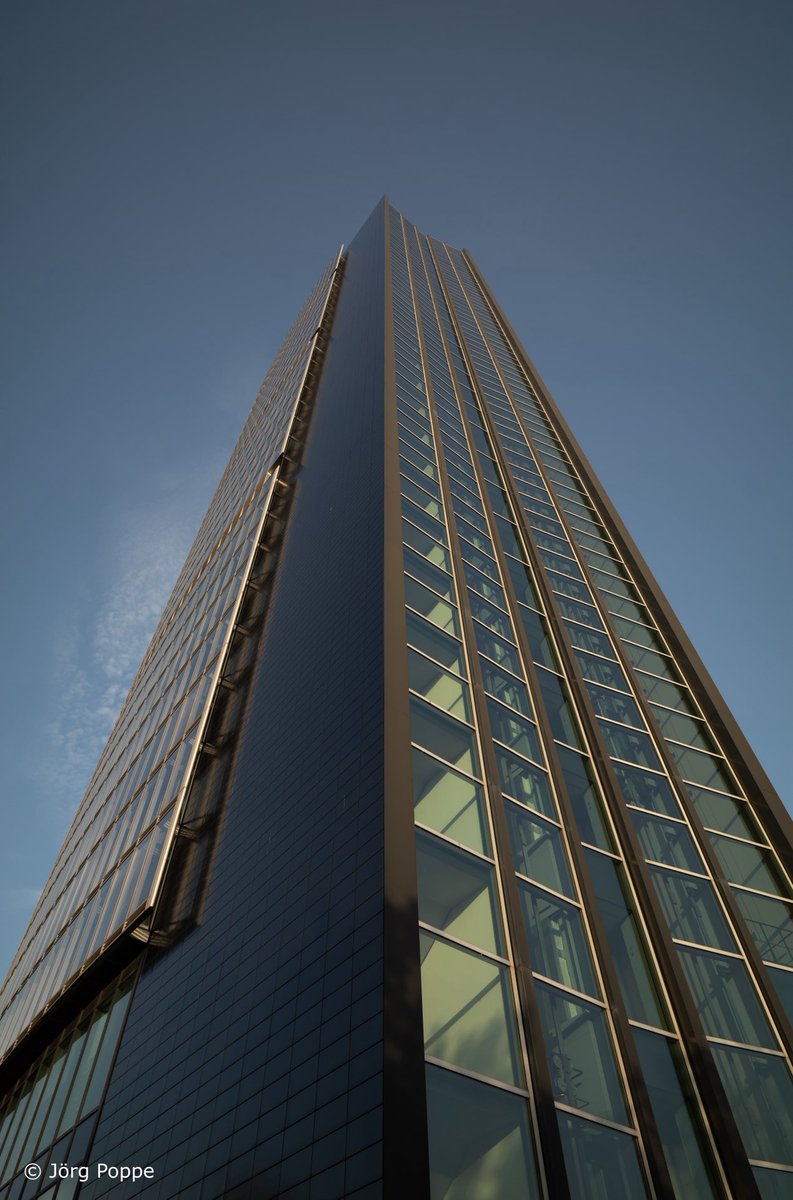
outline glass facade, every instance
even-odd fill
[[[793,1183],[793,897],[789,822],[469,255],[423,235],[384,200],[345,255],[325,271],[268,375],[4,984],[2,1047],[11,1080],[0,1115],[1,1200],[10,1200],[21,1167],[70,1137],[84,1158],[157,1149],[158,1196],[251,1196],[601,1199],[784,1197]],[[199,756],[234,754],[218,845],[203,869],[201,914],[167,945],[155,915],[197,872],[183,847],[217,811],[197,804]],[[76,1012],[80,979],[101,967],[133,929],[140,943],[132,966]],[[249,684],[235,657],[244,634],[253,675],[232,744],[212,736],[225,695]],[[153,1089],[174,1092],[179,1129],[141,1115]],[[191,966],[203,971],[187,1029],[173,1005]],[[189,1114],[201,1097],[207,1111],[200,1148]],[[231,967],[225,946],[245,947],[251,968]],[[222,1030],[214,1071],[202,1064]],[[107,1194],[91,1179],[80,1194]],[[218,955],[236,982],[225,987]]]

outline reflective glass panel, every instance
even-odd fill
[[[525,884],[519,886],[533,970],[575,990],[595,996],[599,996],[580,910],[575,906],[564,902],[538,889]]]
[[[793,905],[736,889],[733,893],[748,925],[762,958],[774,964],[793,967]]]
[[[793,1165],[793,1084],[783,1058],[758,1051],[739,1049],[711,1043],[711,1049],[736,1120],[748,1157],[762,1161]]]
[[[422,1002],[425,1049],[427,1055],[462,1067],[473,1072],[520,1087],[523,1082],[507,968],[474,952],[462,949],[423,931],[420,936]]]
[[[673,937],[707,946],[734,951],[736,947],[720,909],[711,883],[707,880],[679,874],[657,867],[651,867],[650,872],[652,876]]]
[[[614,763],[613,768],[626,803],[669,816],[681,816],[681,811],[666,777],[623,764]]]
[[[711,833],[710,838],[728,880],[732,883],[782,896],[787,892],[769,853],[758,847]]]
[[[531,808],[547,816],[556,818],[556,809],[551,795],[546,773],[525,760],[496,745],[495,751],[502,787],[505,793]]]
[[[540,818],[533,816],[526,808],[507,802],[505,806],[511,841],[515,869],[533,881],[569,896],[575,895],[568,868],[566,855],[559,828]]]
[[[428,1064],[426,1074],[430,1165],[430,1187],[432,1200],[538,1200],[540,1193],[529,1127],[527,1104],[522,1097]]]
[[[753,1172],[762,1200],[793,1200],[793,1171],[785,1171],[769,1168],[754,1167]]]
[[[487,692],[524,715],[530,717],[534,715],[529,700],[527,689],[522,681],[498,667],[489,660],[481,658],[480,663],[484,686]]]
[[[436,760],[414,748],[412,752],[412,769],[415,819],[452,839],[480,852],[489,853],[489,841],[484,811],[482,788],[479,784],[453,771]]]
[[[536,989],[549,1060],[552,1084],[555,1096],[561,1102],[618,1123],[626,1124],[628,1119],[603,1010],[538,981]]]
[[[418,745],[437,755],[452,766],[468,774],[478,774],[478,761],[473,730],[415,698],[410,699],[412,737]]]
[[[710,792],[687,784],[687,791],[702,822],[706,828],[757,841],[763,840],[758,830],[748,806],[744,802],[714,792]]]
[[[492,736],[497,740],[504,743],[512,750],[539,763],[544,762],[536,726],[531,722],[492,700],[488,700],[488,707]]]
[[[408,611],[406,617],[408,643],[416,649],[434,659],[457,674],[466,675],[461,644],[456,638],[448,636],[434,625]]]
[[[578,831],[582,841],[607,850],[612,849],[612,842],[605,823],[597,790],[588,760],[581,755],[569,748],[559,745],[557,751],[563,774],[565,784],[573,810]]]
[[[492,866],[417,829],[418,908],[420,920],[465,942],[495,953],[504,953],[494,876]]]
[[[676,1043],[669,1039],[635,1027],[633,1032],[651,1104],[677,1200],[713,1200],[722,1193],[714,1186],[711,1162],[695,1099],[689,1096],[691,1089],[685,1065]]]
[[[440,628],[455,636],[459,636],[459,630],[456,609],[427,588],[410,577],[405,575],[405,598],[408,605],[434,624]]]
[[[776,1042],[765,1018],[746,968],[741,960],[679,947],[680,956],[706,1035],[759,1046],[776,1048]]]
[[[653,816],[631,809],[631,816],[644,853],[647,858],[667,865],[702,873],[704,865],[686,825]]]
[[[616,969],[628,1016],[642,1023],[663,1028],[667,1027],[662,1005],[629,894],[624,882],[623,869],[613,859],[589,850],[586,858],[612,958]]]
[[[409,686],[428,700],[462,720],[471,721],[471,714],[467,684],[456,676],[447,672],[437,664],[416,651],[408,649],[408,662]]]
[[[648,735],[613,724],[601,718],[598,722],[605,741],[608,753],[612,756],[640,766],[660,770],[661,764]]]
[[[628,1134],[561,1112],[557,1112],[570,1191],[571,1200],[640,1200],[647,1195],[640,1165],[635,1138]]]

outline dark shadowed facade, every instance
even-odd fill
[[[0,992],[0,1200],[114,1197],[387,1200],[790,1200],[793,1195],[793,858],[790,820],[469,255],[423,236],[385,201],[324,273],[272,364]]]

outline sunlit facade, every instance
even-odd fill
[[[247,1197],[605,1200],[790,1200],[793,1195],[793,910],[791,822],[470,256],[422,234],[385,201],[321,277],[268,374],[0,992],[0,1199],[118,1195],[118,1179],[96,1175],[96,1162],[152,1166],[153,1176],[124,1183],[127,1195]],[[86,1166],[86,1178],[48,1179],[50,1162]],[[29,1162],[42,1166],[40,1181],[19,1174]]]

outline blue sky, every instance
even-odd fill
[[[2,437],[3,541],[2,845],[0,849],[0,973],[13,952],[145,645],[265,371],[300,304],[340,240],[349,240],[383,192],[425,231],[471,249],[772,778],[788,799],[790,537],[790,160],[788,147],[790,6],[782,3],[505,2],[273,3],[258,0],[9,0],[2,15]]]

